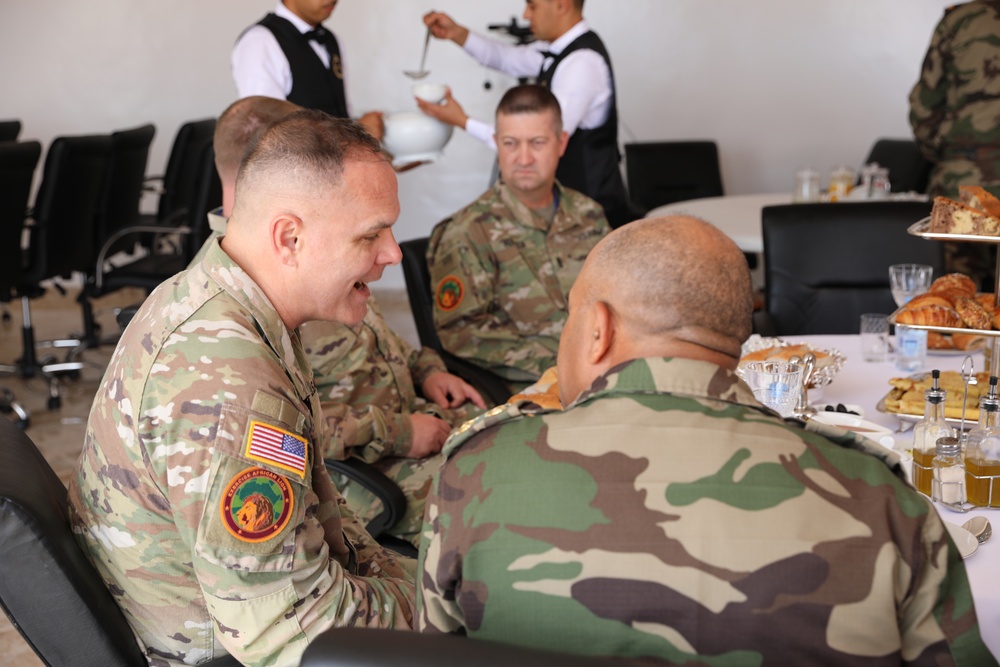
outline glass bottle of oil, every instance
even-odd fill
[[[916,489],[926,495],[931,496],[932,463],[936,453],[936,443],[939,438],[956,436],[954,430],[945,420],[945,402],[947,391],[939,387],[940,370],[932,370],[932,386],[925,391],[925,416],[914,426],[914,434],[912,480]]]
[[[989,393],[980,399],[980,414],[978,424],[970,431],[966,447],[966,483],[969,503],[983,507],[1000,507],[1000,398],[997,394],[998,377],[991,376]]]

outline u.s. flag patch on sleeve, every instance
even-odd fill
[[[251,421],[247,439],[246,456],[253,460],[269,464],[287,470],[305,478],[308,445],[307,440],[295,434],[266,423],[258,421]]]

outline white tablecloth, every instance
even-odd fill
[[[894,368],[892,362],[865,362],[861,355],[859,335],[833,336],[788,337],[795,342],[806,342],[815,347],[825,349],[838,348],[848,360],[830,384],[822,388],[821,397],[810,391],[810,402],[849,403],[860,405],[865,411],[865,419],[896,430],[902,424],[896,416],[876,411],[875,406],[890,389],[888,379],[904,374]],[[973,516],[982,515],[990,520],[998,534],[980,546],[977,551],[964,561],[972,589],[981,632],[985,642],[995,656],[1000,656],[1000,545],[1000,511],[984,509],[961,514],[950,511],[934,503],[944,521],[961,524]],[[926,370],[960,370],[964,356],[928,356]],[[893,434],[897,440],[907,445],[912,443],[912,428]],[[984,370],[984,356],[981,352],[972,355],[976,372]]]

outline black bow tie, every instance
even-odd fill
[[[544,58],[552,58],[554,59],[558,57],[557,54],[553,53],[549,51],[541,51],[539,52],[543,57]]]
[[[310,41],[316,41],[322,45],[325,45],[328,32],[321,24],[314,29],[303,33],[303,37]]]

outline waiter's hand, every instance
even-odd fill
[[[459,25],[448,15],[444,13],[431,11],[422,18],[424,22],[434,36],[439,39],[448,39],[463,47],[470,31],[463,26]]]
[[[379,111],[371,111],[361,116],[358,121],[370,134],[380,142],[382,141],[385,131],[383,117],[383,113]]]
[[[438,104],[425,101],[419,98],[415,98],[418,106],[424,113],[442,122],[464,129],[469,118],[457,101],[456,102],[452,96],[450,88],[446,89],[445,98],[442,103]]]

